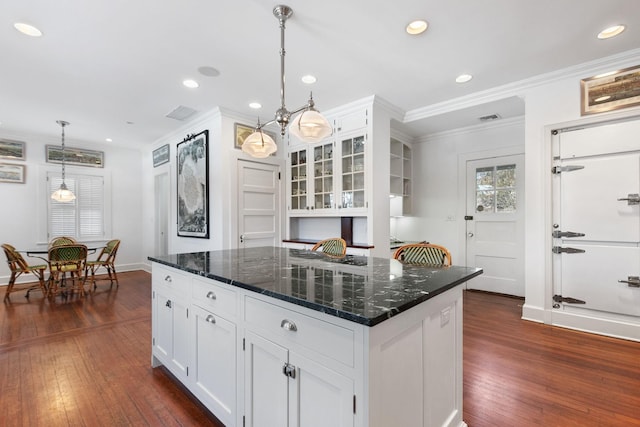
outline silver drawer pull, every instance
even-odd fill
[[[216,300],[216,295],[213,291],[209,291],[206,296],[206,298],[214,300]]]
[[[164,282],[168,282],[171,283],[172,281],[172,279],[170,275],[167,275],[164,280],[166,281]]]
[[[280,326],[286,330],[295,332],[296,330],[297,332],[297,327],[295,323],[286,319],[283,319]]]
[[[205,320],[209,323],[214,324],[216,323],[215,319],[213,315],[208,315]]]

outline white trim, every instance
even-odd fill
[[[483,123],[455,129],[425,135],[418,138],[413,142],[420,143],[426,143],[445,137],[475,133],[476,132],[512,126],[525,123],[525,116],[518,116],[493,122]]]

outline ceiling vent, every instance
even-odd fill
[[[197,111],[191,108],[184,106],[178,106],[173,110],[166,115],[166,117],[178,120],[183,121],[191,117],[197,113]]]
[[[490,114],[492,115],[488,115],[480,117],[479,118],[480,121],[483,122],[491,121],[496,120],[501,118],[501,116],[497,114]]]

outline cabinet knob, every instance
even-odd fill
[[[216,300],[216,296],[214,292],[213,291],[209,291],[206,296],[206,298],[214,300]]]
[[[214,324],[216,323],[215,319],[213,315],[208,315],[205,320],[209,323]]]
[[[295,323],[286,319],[283,319],[281,322],[281,327],[286,330],[295,332],[296,330],[297,332],[297,327]]]
[[[168,275],[164,278],[165,282],[171,283],[172,281],[172,279],[170,275]]]

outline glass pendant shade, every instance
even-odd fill
[[[265,158],[277,151],[277,146],[273,139],[268,135],[260,131],[256,131],[248,136],[242,144],[242,151],[256,158]]]
[[[55,191],[51,196],[52,199],[59,202],[70,202],[76,199],[76,197],[73,192],[69,190],[64,182],[63,182],[58,190]]]
[[[332,128],[326,118],[316,110],[312,109],[308,109],[303,111],[293,119],[292,123],[289,126],[289,132],[302,141],[311,143],[320,142],[332,133]]]

